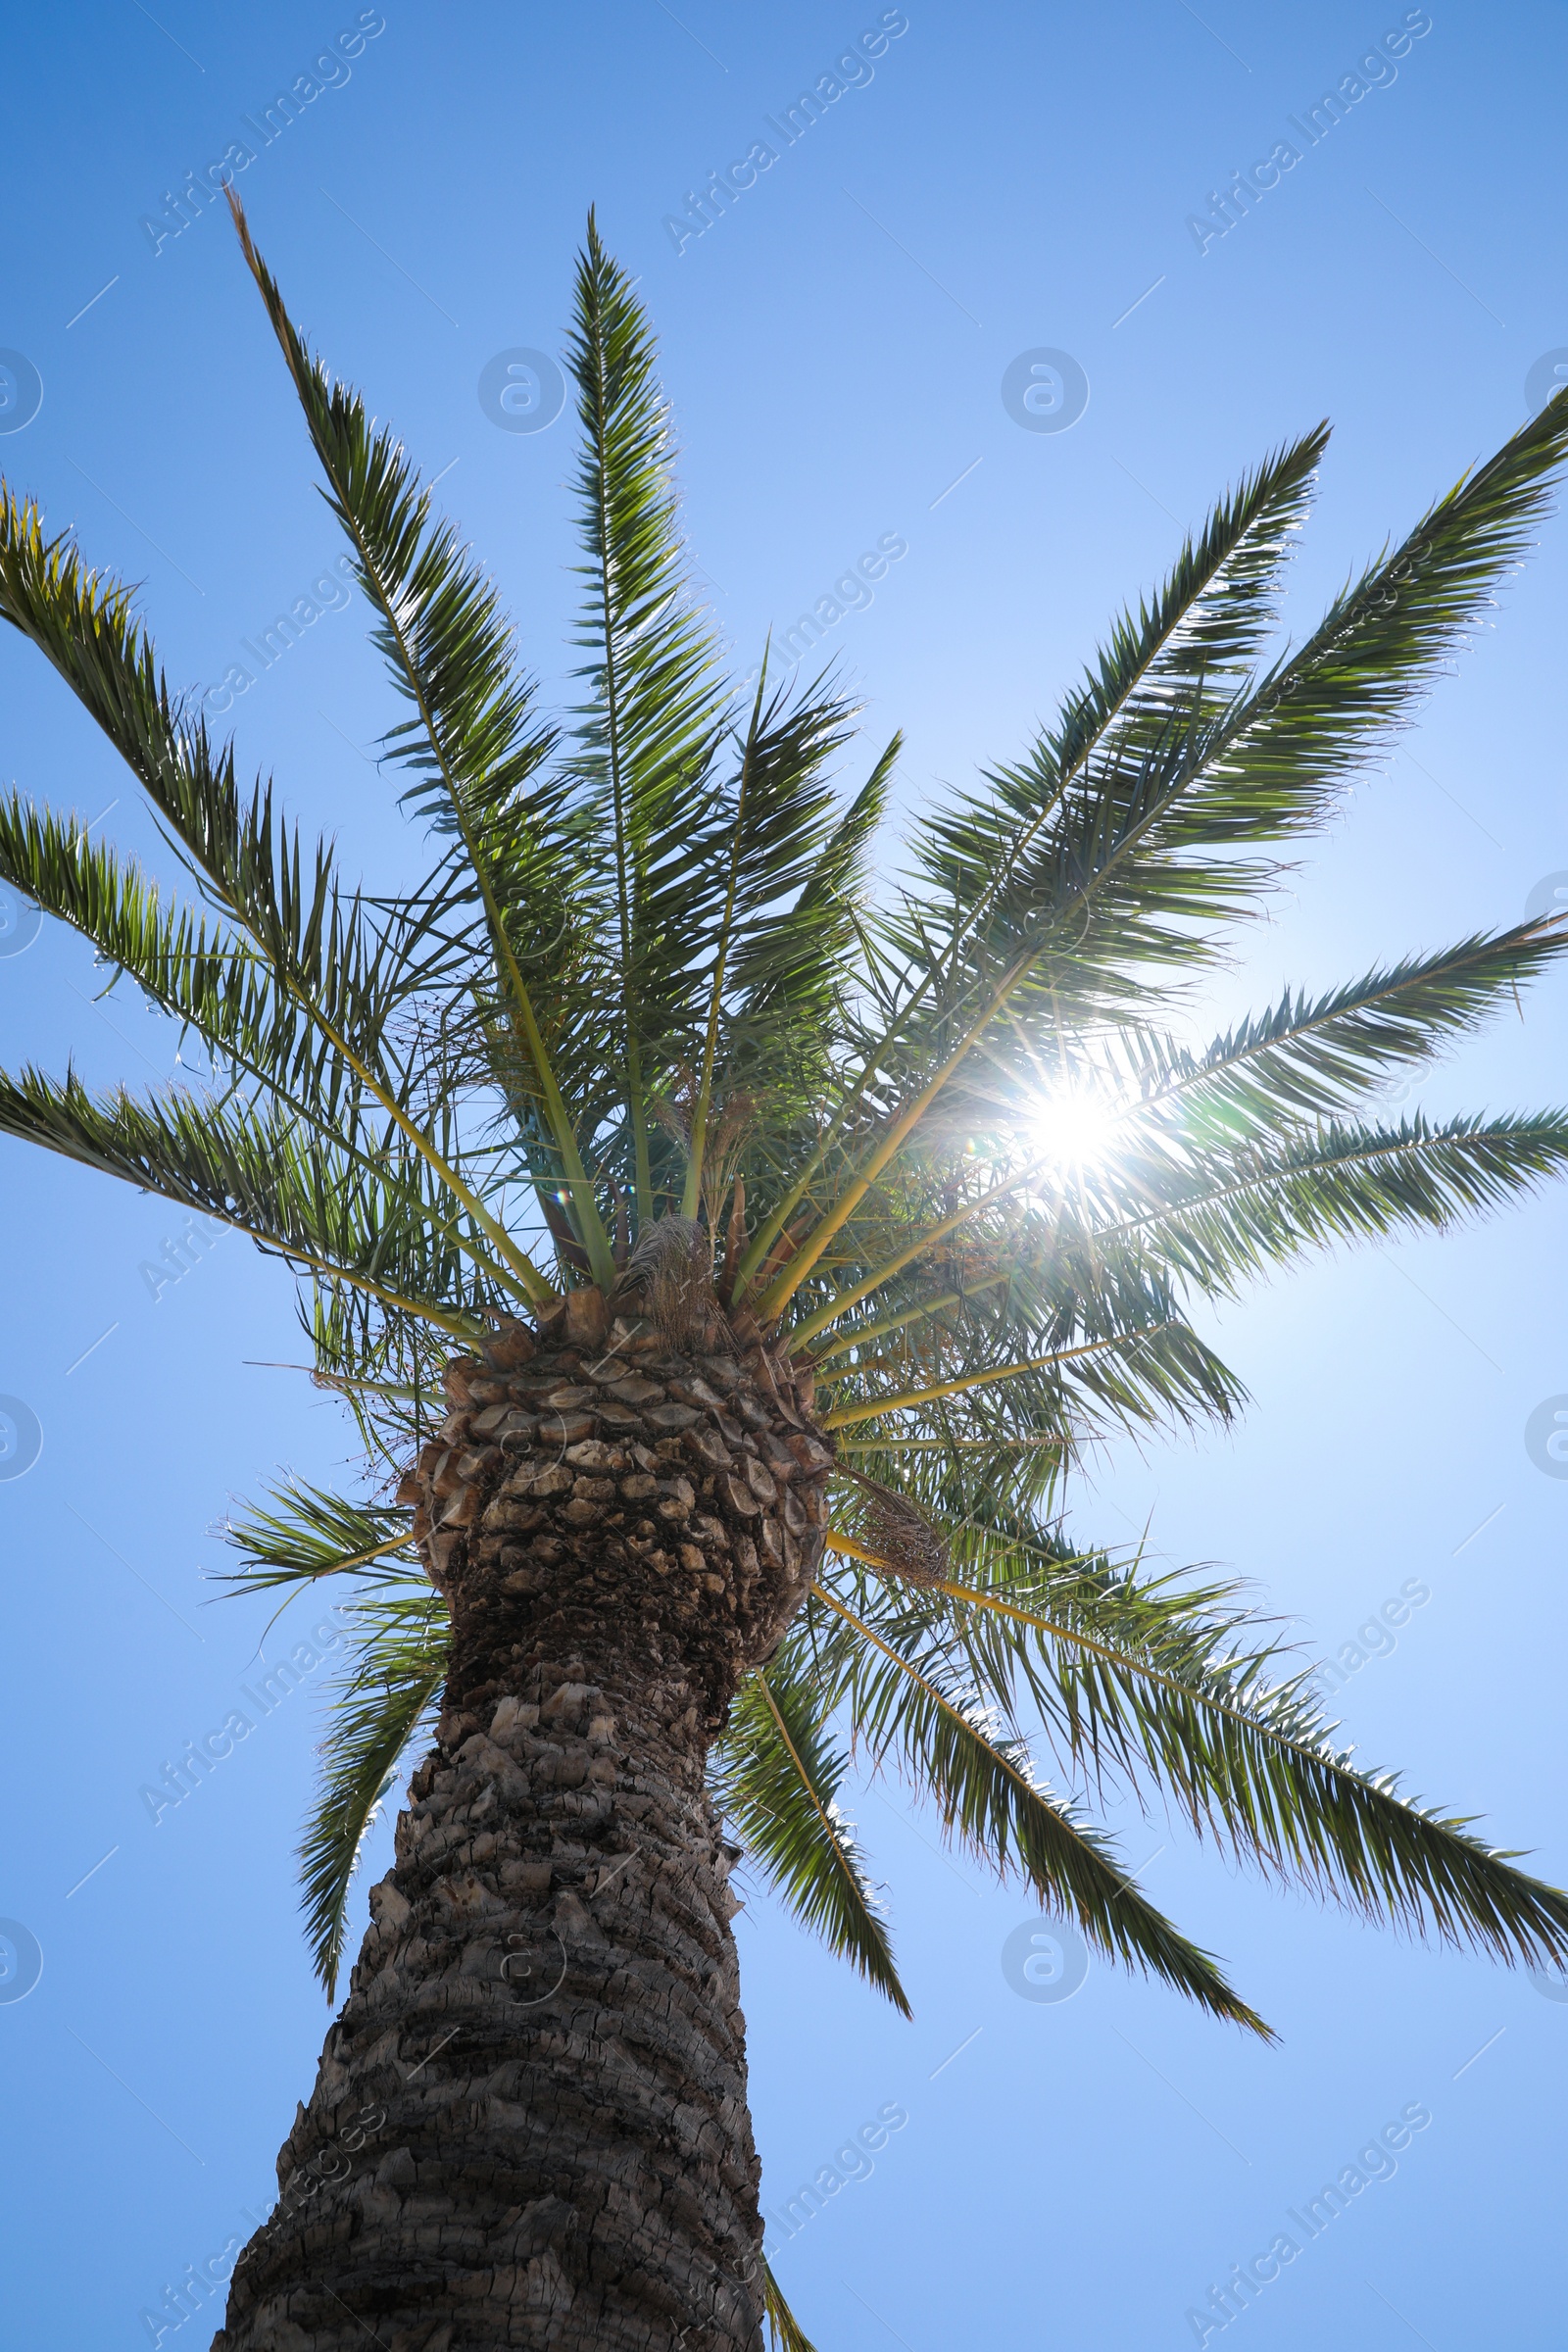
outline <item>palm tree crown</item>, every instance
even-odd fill
[[[1065,1534],[1062,1481],[1087,1445],[1114,1431],[1226,1420],[1242,1394],[1190,1313],[1317,1244],[1436,1225],[1498,1204],[1568,1162],[1564,1112],[1381,1124],[1374,1098],[1469,1030],[1563,949],[1554,927],[1534,922],[1381,967],[1315,1001],[1292,993],[1197,1053],[1171,1035],[1183,991],[1267,898],[1282,848],[1327,821],[1351,771],[1385,744],[1526,545],[1568,437],[1562,395],[1346,586],[1301,644],[1275,645],[1281,579],[1327,437],[1319,427],[1268,457],[1222,501],[1154,595],[1127,611],[1051,728],[911,831],[904,879],[871,884],[897,736],[846,798],[834,783],[855,713],[834,679],[734,686],[686,576],[652,336],[631,285],[589,223],[568,355],[581,427],[580,703],[546,720],[492,587],[394,439],[310,351],[234,208],[401,708],[382,747],[433,847],[419,887],[378,899],[342,882],[332,847],[303,838],[163,674],[130,596],[7,489],[0,505],[0,613],[42,650],[134,771],[196,895],[182,906],[63,815],[13,798],[0,808],[0,871],[206,1042],[220,1081],[138,1098],[25,1069],[0,1082],[0,1127],[241,1228],[297,1274],[318,1378],[349,1400],[371,1463],[366,1500],[286,1482],[233,1533],[247,1588],[353,1578],[358,1635],[303,1851],[311,1931],[323,1979],[336,1979],[356,1853],[411,1741],[439,1704],[448,1654],[438,1550],[409,1467],[438,1437],[453,1354],[560,1325],[578,1295],[679,1260],[738,1343],[786,1356],[834,1457],[829,1551],[781,1645],[750,1667],[710,1761],[731,1831],[787,1904],[904,2008],[887,1923],[838,1796],[857,1748],[933,1799],[951,1831],[1113,1954],[1157,1974],[1219,2015],[1267,2032],[1217,1965],[1152,1907],[1083,1806],[1037,1773],[1027,1736],[1042,1723],[1064,1788],[1108,1783],[1167,1801],[1237,1856],[1375,1915],[1523,1961],[1568,1958],[1568,1898],[1342,1751],[1303,1673],[1226,1586],[1150,1573]]]

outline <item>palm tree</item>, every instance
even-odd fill
[[[870,885],[897,737],[845,800],[832,783],[854,712],[833,679],[726,681],[718,642],[688,591],[653,340],[630,283],[588,223],[569,354],[581,426],[581,703],[557,724],[540,717],[494,591],[394,440],[313,355],[234,213],[401,705],[383,747],[433,845],[424,880],[398,897],[353,891],[164,677],[130,593],[7,490],[0,505],[0,612],[41,649],[129,764],[196,896],[184,906],[65,816],[12,799],[0,811],[0,871],[206,1043],[213,1085],[101,1097],[29,1068],[0,1082],[0,1127],[241,1229],[295,1273],[318,1380],[347,1399],[368,1457],[362,1494],[285,1481],[232,1532],[242,1591],[346,1578],[354,1642],[301,1854],[316,1966],[334,1993],[357,1854],[411,1744],[433,1730],[317,2082],[279,2154],[280,2202],[236,2268],[221,2352],[547,2343],[564,2351],[804,2342],[762,2262],[729,1880],[740,1856],[906,2015],[888,1926],[839,1796],[854,1759],[901,1773],[971,1851],[1118,1958],[1252,2033],[1266,2025],[1129,1877],[1073,1787],[1168,1802],[1233,1855],[1374,1917],[1527,1964],[1568,1959],[1568,1897],[1341,1750],[1303,1668],[1229,1586],[1156,1574],[1066,1533],[1063,1481],[1107,1434],[1227,1420],[1242,1391],[1188,1315],[1318,1244],[1436,1226],[1499,1203],[1568,1162],[1568,1114],[1378,1122],[1376,1097],[1468,1032],[1563,948],[1552,925],[1530,923],[1277,1004],[1197,1052],[1166,1025],[1278,875],[1276,849],[1323,824],[1521,554],[1568,437],[1562,395],[1345,588],[1304,642],[1270,653],[1283,569],[1327,436],[1313,429],[1242,479],[1033,744],[912,829],[905,879]],[[1059,1783],[1030,1760],[1042,1729]]]

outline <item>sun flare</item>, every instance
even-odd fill
[[[1046,1153],[1061,1167],[1080,1169],[1104,1160],[1114,1147],[1119,1116],[1114,1107],[1100,1097],[1087,1091],[1071,1090],[1048,1098],[1039,1115],[1038,1130]]]

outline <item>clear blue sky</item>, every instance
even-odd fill
[[[909,0],[906,27],[792,145],[774,123],[884,12],[843,0],[757,10],[707,0],[544,11],[386,3],[383,25],[269,144],[248,123],[361,17],[356,7],[85,0],[10,15],[1,36],[9,154],[0,240],[0,421],[3,466],[95,560],[137,578],[174,679],[212,686],[318,580],[319,615],[232,706],[241,753],[381,884],[409,870],[410,843],[364,748],[389,716],[359,608],[332,592],[334,545],[282,372],[224,220],[211,209],[158,245],[141,221],[234,143],[256,233],[309,332],[398,427],[507,584],[529,660],[553,683],[567,664],[569,424],[502,431],[479,404],[480,373],[500,353],[561,349],[573,250],[589,204],[653,303],[679,422],[692,539],[742,668],[882,539],[907,548],[829,634],[864,689],[871,741],[906,728],[906,805],[1013,750],[1228,477],[1326,413],[1337,428],[1289,607],[1298,615],[1522,418],[1532,366],[1568,343],[1561,170],[1562,8],[1224,0],[1058,8]],[[780,2274],[824,2351],[1174,2347],[1196,2340],[1185,2315],[1407,2106],[1432,2120],[1234,2324],[1256,2352],[1559,2345],[1566,2004],[1480,1962],[1412,1948],[1236,1877],[1164,1820],[1125,1823],[1129,1859],[1282,2033],[1271,2052],[1102,1967],[1063,2004],[1016,1998],[1000,1956],[1030,1905],[990,1890],[886,1788],[858,1799],[860,1829],[890,1881],[916,2023],[905,2026],[757,1897],[740,1925],[766,2203],[778,2204],[886,2104],[909,2121],[779,2255]],[[0,1904],[43,1948],[36,1988],[0,2008],[5,2352],[146,2344],[137,2313],[250,2224],[328,2022],[297,1927],[291,1847],[312,1776],[315,1698],[302,1690],[156,1828],[136,1793],[252,1684],[265,1611],[212,1600],[213,1522],[283,1463],[325,1478],[349,1451],[346,1425],[283,1361],[301,1355],[286,1279],[232,1237],[145,1276],[182,1221],[155,1200],[5,1144],[0,1391],[37,1417],[42,1454],[0,1483],[6,1814]],[[1320,1263],[1262,1291],[1220,1334],[1256,1401],[1235,1435],[1116,1454],[1075,1497],[1083,1532],[1235,1568],[1331,1651],[1412,1579],[1431,1594],[1344,1691],[1348,1738],[1568,1880],[1559,1697],[1568,1488],[1526,1453],[1528,1416],[1568,1387],[1562,1317],[1568,1197],[1560,1190],[1489,1228]],[[1561,748],[1568,518],[1560,519],[1387,766],[1362,782],[1211,1011],[1517,918],[1541,878],[1568,870]],[[2,1058],[148,1083],[172,1071],[173,1032],[128,990],[96,1008],[90,953],[49,928],[24,951],[0,910]],[[128,783],[36,657],[0,641],[0,773],[158,858]],[[1432,1080],[1431,1106],[1562,1101],[1568,976]],[[1090,391],[1068,430],[1022,430],[1001,389],[1014,360],[1065,352]],[[664,221],[760,142],[779,152],[699,237]],[[1284,142],[1302,151],[1222,237],[1187,223]],[[1290,124],[1352,74],[1362,92],[1315,144]],[[1385,73],[1357,62],[1406,24],[1425,25]]]

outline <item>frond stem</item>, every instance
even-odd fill
[[[947,1396],[961,1394],[1025,1373],[1129,1345],[1159,1330],[1172,1328],[1169,1323],[1157,1323],[1110,1338],[1045,1354],[888,1397],[843,1406],[821,1418],[820,1427],[830,1430],[934,1400]]]

